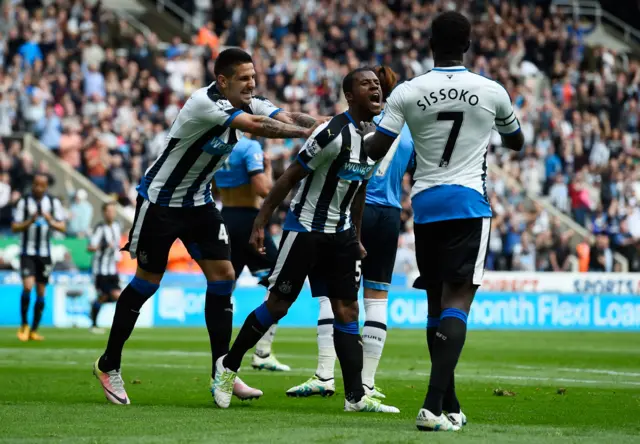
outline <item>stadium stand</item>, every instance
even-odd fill
[[[22,148],[20,134],[32,133],[46,149],[87,178],[99,189],[117,198],[129,216],[133,210],[135,187],[145,168],[158,156],[168,126],[191,91],[212,81],[214,56],[225,46],[239,46],[252,53],[256,65],[258,90],[290,110],[303,110],[314,115],[331,115],[345,108],[339,82],[349,69],[365,64],[388,64],[404,79],[425,73],[434,65],[424,36],[435,13],[454,5],[474,19],[474,41],[466,64],[475,72],[499,81],[511,94],[528,144],[521,154],[502,149],[497,134],[490,148],[489,196],[495,213],[488,267],[499,270],[565,270],[576,266],[582,271],[640,270],[638,247],[640,232],[638,145],[640,63],[631,54],[588,44],[588,36],[598,27],[596,22],[583,22],[550,6],[548,1],[493,2],[475,1],[353,1],[184,1],[173,5],[198,18],[202,25],[187,46],[179,36],[163,45],[153,33],[140,32],[98,3],[59,1],[44,3],[30,1],[6,3],[0,24],[0,207],[0,230],[8,230],[12,206],[28,186],[33,169],[48,169],[46,162],[36,165]],[[66,205],[75,222],[68,236],[86,236],[89,205],[77,189],[67,189]],[[275,175],[281,174],[296,153],[301,141],[267,140],[262,144],[273,160]],[[399,270],[410,268],[412,243],[410,181],[406,179]],[[274,221],[274,233],[278,232],[284,209]]]

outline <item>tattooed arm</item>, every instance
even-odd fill
[[[275,119],[285,123],[294,124],[307,128],[315,128],[319,124],[331,119],[328,117],[320,117],[317,119],[307,114],[299,112],[290,112],[282,111],[274,116]]]
[[[254,115],[247,113],[242,113],[233,119],[230,126],[239,130],[253,134],[260,137],[273,138],[306,138],[311,135],[313,128],[307,128],[293,124],[281,122],[275,119],[270,118],[266,116]]]

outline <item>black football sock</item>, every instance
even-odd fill
[[[334,330],[333,335],[335,351],[341,366],[343,376],[345,395],[346,400],[352,403],[358,403],[364,395],[364,390],[362,382],[363,356],[363,345],[359,330],[358,322],[354,321],[346,324],[334,320]]]
[[[442,311],[440,323],[432,348],[432,365],[428,391],[423,406],[436,416],[441,415],[443,408],[443,401],[465,341],[467,326],[467,314],[459,309],[449,308]]]
[[[429,316],[427,319],[426,337],[430,357],[432,360],[433,354],[433,346],[434,342],[440,323],[440,317],[433,317]]]
[[[102,304],[98,299],[93,302],[91,309],[91,315],[92,327],[97,327],[97,318]]]
[[[34,305],[34,313],[32,326],[30,331],[37,331],[40,323],[45,305],[45,301],[44,296],[37,296],[36,301]]]
[[[455,376],[452,372],[451,378],[443,399],[443,410],[449,413],[460,413],[461,409],[459,401],[456,394],[455,387]]]
[[[211,352],[212,356],[212,378],[215,374],[215,362],[222,356],[228,353],[232,334],[233,310],[233,305],[231,301],[231,295],[234,285],[234,281],[227,280],[225,281],[213,281],[207,283],[207,290],[205,304],[205,319],[210,341]]]
[[[121,356],[124,345],[130,336],[134,328],[141,309],[144,304],[158,289],[159,285],[134,277],[133,279],[122,292],[116,303],[116,307],[113,321],[110,332],[106,349],[99,362],[99,368],[102,372],[119,369],[121,365]]]
[[[30,303],[30,295],[31,291],[23,289],[21,296],[21,325],[28,325],[28,311]]]
[[[254,347],[267,331],[274,322],[273,318],[266,306],[265,302],[255,310],[249,314],[244,323],[229,352],[223,362],[224,367],[237,372],[240,367],[243,358],[248,351]]]
[[[460,405],[455,392],[455,379],[452,373],[451,379],[443,400],[443,409],[449,413],[460,413]],[[440,324],[440,317],[427,317],[427,327],[426,331],[427,341],[430,356],[433,356],[433,346],[437,331]]]

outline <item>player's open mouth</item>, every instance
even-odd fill
[[[375,94],[371,94],[369,97],[370,102],[375,105],[380,105],[381,101],[381,98],[379,93],[373,93]]]

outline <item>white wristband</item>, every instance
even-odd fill
[[[374,134],[372,131],[371,133],[365,134],[363,137],[363,141],[365,141],[369,138],[373,136]]]

